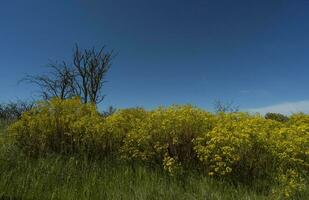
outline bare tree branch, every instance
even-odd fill
[[[26,81],[37,85],[40,89],[44,99],[48,99],[52,97],[57,97],[63,99],[69,98],[73,96],[80,96],[84,103],[90,102],[96,104],[100,103],[104,99],[105,95],[101,92],[105,82],[106,75],[111,66],[111,62],[114,57],[113,51],[107,51],[104,46],[98,51],[94,48],[90,49],[80,50],[76,43],[73,53],[73,64],[69,66],[66,62],[49,64],[50,72],[46,75],[38,75],[34,76],[30,75],[26,76],[22,81]]]
[[[234,105],[234,101],[226,102],[225,103],[219,100],[217,100],[214,102],[214,106],[215,112],[219,113],[221,112],[228,113],[228,112],[232,113],[237,112],[239,111],[239,107],[238,105]]]
[[[73,58],[74,56],[74,66],[77,72],[77,76],[75,78],[75,84],[77,90],[81,91],[83,100],[85,103],[90,102],[97,104],[104,100],[105,95],[102,94],[102,88],[105,81],[105,77],[111,65],[111,61],[114,55],[113,51],[105,51],[105,45],[98,51],[95,50],[95,48],[88,50],[87,49],[82,52],[76,44],[74,51]]]
[[[65,62],[64,62],[60,64],[57,63],[48,65],[47,67],[51,69],[50,73],[46,75],[28,75],[23,79],[20,81],[24,81],[38,85],[41,90],[41,94],[44,99],[49,99],[52,97],[57,97],[61,99],[64,99],[70,97],[74,95],[73,88],[74,78],[74,74],[70,68],[69,68]]]

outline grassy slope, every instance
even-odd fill
[[[138,165],[134,171],[130,165],[109,160],[91,163],[75,159],[56,156],[36,160],[27,158],[20,155],[18,153],[6,152],[3,149],[0,153],[0,199],[8,199],[12,198],[19,199],[107,199],[208,199],[238,200],[245,199],[269,199],[266,197],[260,196],[243,188],[237,188],[226,183],[200,177],[197,175],[189,175],[182,179],[169,177],[160,170],[152,170]]]

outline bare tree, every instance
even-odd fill
[[[107,117],[112,115],[113,114],[118,110],[112,106],[110,106],[106,109],[108,110],[103,111],[101,114],[103,117]]]
[[[100,103],[104,98],[102,91],[103,83],[104,85],[106,75],[111,65],[111,62],[114,56],[113,51],[107,51],[104,46],[97,52],[95,48],[82,50],[76,45],[73,51],[73,64],[69,65],[64,61],[60,63],[51,64],[48,66],[51,70],[49,74],[32,76],[28,75],[23,81],[27,81],[35,84],[40,87],[40,91],[44,99],[49,99],[52,97],[57,97],[61,99],[65,99],[74,96],[80,96],[84,103],[90,102],[96,104]]]
[[[65,62],[59,63],[61,64],[56,63],[48,65],[48,66],[51,70],[48,74],[42,75],[34,75],[36,76],[29,75],[25,77],[27,78],[22,79],[22,81],[26,81],[32,83],[33,83],[40,87],[40,92],[43,98],[45,99],[49,99],[52,97],[57,97],[61,99],[65,99],[70,97],[74,95],[74,78],[75,76],[73,71],[68,66]]]
[[[31,102],[23,101],[20,100],[16,102],[10,102],[6,104],[0,104],[0,121],[5,121],[3,122],[9,123],[14,121],[20,118],[22,114],[23,113],[30,110],[34,107],[35,103],[33,102]]]
[[[104,99],[104,95],[102,93],[102,88],[105,81],[105,77],[111,65],[111,62],[114,56],[113,51],[105,51],[105,47],[102,47],[98,52],[93,48],[89,50],[81,51],[76,44],[74,51],[73,57],[74,63],[74,67],[76,71],[75,82],[74,87],[75,85],[75,91],[78,95],[82,97],[82,98],[85,103],[90,102],[95,103],[95,104],[99,103]]]
[[[227,102],[223,102],[219,100],[217,100],[214,102],[214,106],[215,112],[219,113],[222,112],[229,112],[234,113],[232,112],[237,112],[239,111],[239,107],[238,105],[234,105],[233,101]]]

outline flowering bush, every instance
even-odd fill
[[[195,150],[197,153],[199,158],[204,164],[205,168],[209,175],[214,176],[223,176],[232,175],[238,178],[246,179],[249,175],[253,179],[261,176],[265,177],[272,166],[268,166],[270,162],[275,162],[271,149],[269,147],[269,139],[273,137],[272,132],[279,128],[281,124],[271,120],[266,120],[259,116],[253,116],[243,113],[230,113],[228,114],[222,113],[216,116],[217,122],[212,130],[203,134],[202,136],[197,138],[195,142]]]
[[[297,199],[301,199],[300,194],[305,191],[307,185],[305,179],[295,170],[288,169],[285,173],[283,173],[279,174],[276,178],[278,183],[279,183],[278,187],[273,188],[272,190],[272,194],[274,197],[274,199],[279,199],[277,200],[286,199],[296,199],[297,196],[298,198]]]
[[[12,138],[15,145],[23,149],[27,154],[34,155],[51,152],[70,154],[75,153],[100,157],[108,155],[114,155],[121,159],[161,165],[170,175],[176,175],[187,169],[195,169],[214,177],[231,178],[236,181],[249,183],[255,181],[263,180],[269,183],[276,182],[278,186],[274,193],[285,198],[294,198],[308,186],[309,158],[309,115],[301,114],[294,114],[285,122],[267,119],[259,115],[250,115],[246,113],[223,113],[213,114],[189,105],[183,106],[174,106],[147,111],[140,108],[136,108],[119,110],[110,116],[101,117],[94,105],[81,103],[79,98],[66,100],[52,99],[53,100],[38,103],[36,107],[23,114],[20,120],[9,127],[9,134]],[[284,191],[280,195],[277,191]]]
[[[258,115],[253,116],[243,113],[232,113],[228,114],[222,113],[216,116],[217,119],[214,128],[196,139],[194,148],[199,158],[204,164],[205,169],[210,176],[231,177],[235,180],[244,182],[262,180],[270,182],[277,181],[280,185],[281,189],[287,190],[291,198],[299,191],[304,182],[300,174],[306,174],[309,170],[309,156],[308,152],[309,148],[309,116],[301,114],[293,115],[288,123],[284,123],[265,119]],[[296,173],[295,177],[289,175],[291,170]],[[295,184],[291,186],[286,182]],[[302,179],[302,182],[297,182]]]
[[[144,109],[140,108],[131,108],[129,109],[124,109],[116,111],[115,113],[109,116],[105,119],[105,123],[103,129],[104,134],[105,138],[105,145],[109,148],[109,152],[112,153],[119,153],[119,150],[122,148],[124,139],[125,139],[131,130],[137,126],[147,117],[147,113]]]
[[[70,153],[82,152],[87,153],[87,152],[91,153],[96,148],[101,148],[100,141],[101,131],[104,125],[104,122],[97,111],[94,105],[88,104],[82,104],[79,98],[76,98],[68,100],[62,100],[55,98],[48,101],[39,102],[36,107],[27,112],[23,113],[21,119],[12,125],[9,129],[10,136],[13,136],[13,142],[27,153],[34,155],[47,152]]]
[[[178,170],[180,165],[184,167],[197,161],[196,153],[193,148],[193,140],[198,136],[205,132],[211,131],[213,117],[211,114],[204,111],[188,105],[189,106],[174,106],[167,108],[159,108],[149,113],[146,118],[136,125],[137,126],[130,131],[124,142],[124,146],[122,147],[122,151],[125,158],[136,159],[163,164],[165,169],[172,170],[176,165]]]

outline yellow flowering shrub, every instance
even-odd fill
[[[76,98],[65,100],[56,99],[40,102],[31,110],[23,114],[21,119],[9,127],[8,132],[13,142],[25,152],[31,155],[36,155],[49,152],[70,154],[75,153],[100,157],[101,156],[115,155],[119,158],[129,160],[161,165],[169,174],[176,175],[188,169],[196,169],[211,176],[223,178],[227,177],[239,182],[249,182],[262,180],[268,183],[277,182],[279,188],[275,188],[273,194],[285,198],[294,198],[308,186],[309,158],[309,115],[300,113],[292,115],[288,121],[282,122],[265,118],[259,115],[252,115],[245,113],[223,113],[213,114],[189,105],[179,106],[162,107],[149,111],[139,108],[135,108],[119,110],[108,117],[101,117],[94,105],[81,103],[80,99]]]
[[[307,124],[309,123],[309,116],[308,114],[300,113],[294,113],[294,114],[290,116],[289,121],[290,124],[292,125],[296,125],[296,126],[300,125]]]
[[[110,149],[109,152],[117,152],[117,154],[120,148],[121,148],[123,144],[124,138],[126,138],[130,131],[134,128],[139,124],[140,124],[142,120],[146,118],[147,114],[147,113],[144,109],[140,108],[130,108],[128,109],[124,109],[116,111],[115,113],[109,116],[105,119],[105,124],[103,128],[104,135],[105,139],[105,143],[104,145]]]
[[[309,160],[309,115],[306,115],[301,113],[299,114],[295,114],[291,116],[290,125],[289,125],[293,130],[294,128],[293,138],[294,146],[297,146],[298,149],[297,152],[300,152],[299,157],[307,163],[306,167],[307,166],[308,168]]]
[[[179,169],[181,165],[193,164],[196,160],[196,153],[193,149],[193,145],[192,141],[201,134],[211,129],[213,121],[213,116],[209,113],[188,105],[186,106],[173,106],[166,108],[159,108],[148,113],[148,115],[134,128],[129,133],[124,142],[122,149],[124,157],[131,159],[135,159],[163,164],[165,169],[171,172],[173,168]]]
[[[34,155],[39,153],[52,152],[66,153],[85,152],[90,152],[91,147],[93,152],[95,148],[101,147],[100,142],[101,141],[100,136],[104,122],[97,111],[95,106],[90,104],[82,104],[79,98],[75,98],[67,100],[62,100],[55,98],[48,101],[44,101],[40,102],[31,110],[23,114],[21,119],[9,127],[9,135],[13,137],[14,143],[28,153]]]
[[[162,162],[164,170],[168,172],[172,176],[181,174],[183,172],[183,168],[181,164],[177,159],[178,158],[174,158],[167,155],[165,155],[163,159],[163,164]]]
[[[302,199],[300,196],[302,192],[304,192],[306,188],[307,187],[305,179],[295,170],[290,169],[283,173],[279,174],[277,178],[278,186],[272,189],[272,193],[273,199],[279,199],[277,200],[288,199]]]
[[[273,132],[280,127],[281,123],[270,120],[267,120],[259,116],[251,116],[245,113],[222,113],[216,116],[217,120],[215,127],[209,132],[204,133],[202,136],[197,138],[195,142],[195,150],[197,153],[199,158],[204,164],[205,168],[209,175],[214,176],[223,176],[232,175],[239,178],[245,179],[249,176],[251,179],[267,175],[266,170],[270,170],[269,162],[272,162],[273,157],[271,149],[269,147],[269,142],[273,136]]]
[[[309,171],[309,124],[303,124],[298,126],[292,125],[285,127],[281,128],[277,133],[276,142],[274,142],[276,156],[278,156],[281,166],[285,168],[291,168],[291,167]]]
[[[221,113],[216,116],[216,122],[213,129],[199,137],[194,142],[195,146],[194,148],[199,158],[204,163],[204,168],[209,175],[223,177],[228,176],[237,181],[251,181],[262,180],[270,182],[275,181],[282,185],[290,196],[294,196],[304,185],[309,186],[303,180],[299,174],[308,174],[309,170],[309,122],[309,116],[302,114],[293,115],[288,123],[284,123],[266,119],[258,115],[251,115],[243,113]],[[291,168],[295,176],[291,176]],[[288,185],[293,183],[294,186]]]

